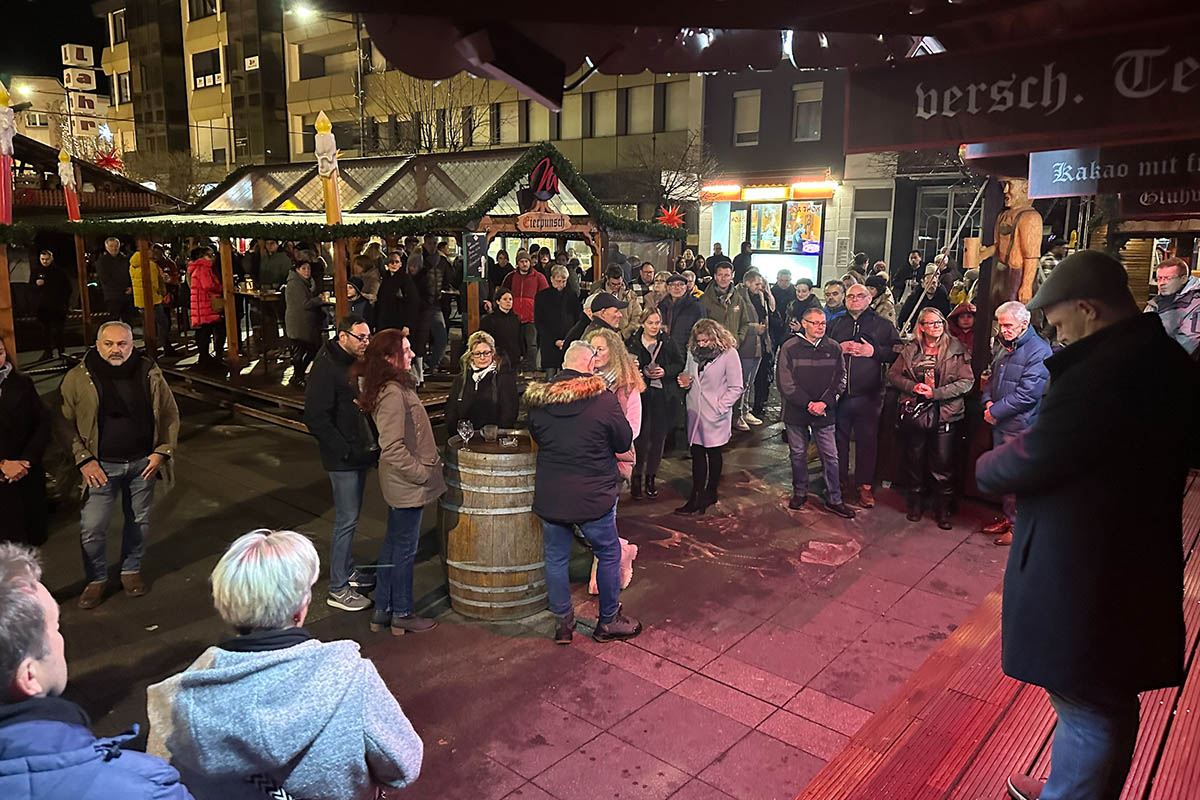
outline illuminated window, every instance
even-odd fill
[[[766,250],[779,251],[781,242],[783,213],[783,204],[777,203],[762,203],[750,205],[750,226],[748,238],[753,250]]]

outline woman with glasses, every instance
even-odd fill
[[[951,505],[954,482],[954,455],[958,424],[965,414],[965,397],[975,383],[969,355],[961,343],[947,333],[945,319],[941,311],[927,306],[918,315],[916,336],[905,345],[888,372],[889,383],[900,391],[900,412],[898,421],[908,475],[907,520],[920,520],[927,483],[933,490],[937,523],[942,530],[951,530]]]
[[[515,425],[518,412],[518,396],[515,375],[509,364],[497,356],[495,338],[485,331],[476,331],[468,339],[462,362],[462,369],[452,385],[445,409],[445,414],[448,430],[455,431],[459,420],[467,419],[478,431],[488,424],[509,429]]]
[[[676,381],[687,393],[687,428],[692,457],[693,484],[689,501],[675,512],[682,514],[703,513],[711,505],[717,502],[717,490],[723,467],[722,448],[729,440],[734,405],[743,394],[742,370],[736,337],[727,329],[712,319],[704,318],[695,323],[690,336],[685,368]]]

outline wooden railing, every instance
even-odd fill
[[[155,206],[157,198],[150,193],[132,192],[84,192],[80,194],[81,209],[85,212],[90,210],[104,211],[148,210]],[[58,209],[66,209],[62,190],[16,189],[14,193],[14,204],[15,208]]]

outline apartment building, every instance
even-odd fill
[[[64,123],[69,124],[66,89],[58,78],[41,76],[13,75],[7,87],[13,103],[31,103],[30,109],[15,115],[16,132],[56,149],[62,147]]]

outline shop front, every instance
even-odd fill
[[[721,243],[725,253],[731,257],[739,253],[743,242],[749,242],[752,254],[751,265],[773,283],[779,270],[790,270],[794,280],[802,277],[817,282],[824,250],[826,206],[837,188],[836,182],[829,180],[810,180],[769,185],[711,184],[701,188],[702,214],[711,216],[709,235],[702,238],[702,250],[707,256],[713,243]]]

